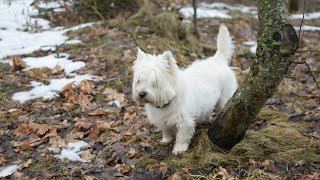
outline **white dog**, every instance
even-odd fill
[[[145,103],[145,108],[150,122],[162,130],[163,136],[160,143],[165,144],[170,143],[173,139],[174,132],[176,132],[176,142],[172,152],[176,155],[187,151],[191,139],[195,131],[196,123],[207,119],[212,112],[217,103],[220,110],[222,109],[228,100],[233,95],[237,88],[237,84],[235,75],[228,65],[234,51],[234,46],[228,30],[224,25],[221,25],[217,39],[217,51],[215,55],[205,60],[196,61],[185,70],[179,69],[171,52],[167,51],[160,55],[155,55],[147,54],[138,49],[137,58],[133,66],[134,75],[132,88],[134,101],[138,103]]]

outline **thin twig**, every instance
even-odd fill
[[[302,64],[306,66],[308,70],[308,72],[313,79],[317,87],[320,88],[319,84],[318,84],[316,79],[312,71],[311,70],[310,66],[306,61],[303,61],[299,62],[292,62],[296,65]]]
[[[302,40],[303,34],[303,32],[301,36],[301,34],[302,26],[304,21],[305,11],[306,0],[304,2],[303,17],[301,21],[301,23],[299,29],[299,45],[300,45]]]

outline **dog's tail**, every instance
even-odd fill
[[[234,51],[234,45],[232,39],[226,26],[225,25],[221,25],[219,31],[217,38],[217,53],[220,55],[224,56],[224,58],[221,58],[228,64],[230,63],[232,55],[233,55]]]

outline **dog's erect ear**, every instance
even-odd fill
[[[176,65],[176,60],[174,58],[172,53],[170,52],[172,51],[165,51],[162,55],[163,60],[167,61],[169,66],[171,67],[169,68],[174,68]]]
[[[137,60],[143,60],[141,59],[145,58],[146,54],[139,48],[137,48],[138,52],[137,53]]]

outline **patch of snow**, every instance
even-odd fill
[[[56,54],[52,54],[48,56],[42,57],[32,57],[24,58],[23,61],[26,62],[27,66],[28,67],[24,70],[27,70],[35,68],[47,68],[52,69],[58,65],[62,68],[63,68],[66,74],[70,74],[70,73],[85,67],[86,64],[85,63],[80,61],[74,62],[70,60],[68,60],[69,55],[64,53],[60,53],[60,58],[56,57]]]
[[[71,28],[65,29],[61,27],[54,28],[50,29],[49,21],[39,18],[33,18],[31,17],[39,14],[38,10],[29,5],[34,1],[32,0],[16,1],[12,1],[9,3],[5,0],[0,0],[0,50],[0,59],[1,59],[7,56],[26,54],[30,53],[41,48],[42,47],[46,47],[46,50],[55,50],[55,47],[60,45],[64,43],[68,38],[68,37],[64,35],[67,32],[76,30],[94,25],[96,23],[89,23],[81,24],[77,26]],[[41,27],[42,31],[38,32],[23,31],[35,26],[35,27]]]
[[[0,177],[3,178],[1,177],[6,177],[11,175],[17,171],[19,167],[18,165],[10,165],[12,166],[8,166],[1,170],[0,173]]]
[[[200,3],[197,9],[197,14],[198,18],[224,18],[228,19],[233,17],[227,14],[231,11],[239,11],[243,13],[247,13],[251,14],[256,15],[257,13],[256,7],[240,5],[233,6],[222,3]],[[179,10],[179,12],[186,18],[194,17],[193,16],[193,7],[184,7]]]
[[[320,27],[319,26],[315,26],[303,25],[301,28],[301,30],[304,31],[320,31]],[[301,27],[295,27],[294,26],[295,30],[299,30],[300,28]]]
[[[76,40],[69,40],[64,43],[67,44],[72,44],[70,45],[74,44],[78,44],[82,43],[81,40],[74,39]]]
[[[27,68],[23,70],[26,71],[35,68],[47,68],[52,69],[58,65],[62,68],[63,68],[65,73],[69,75],[71,73],[75,71],[85,67],[86,64],[83,62],[79,61],[75,62],[70,60],[68,60],[69,55],[64,53],[61,53],[59,58],[55,56],[57,55],[56,54],[52,54],[47,56],[41,57],[31,57],[23,58],[23,61],[26,62]],[[10,60],[0,60],[0,62],[5,63],[9,63],[12,67],[12,61]]]
[[[253,41],[247,41],[242,44],[249,46],[250,46],[250,52],[254,54],[256,54],[257,44],[257,42]]]
[[[320,12],[314,12],[310,13],[306,13],[304,14],[304,18],[305,20],[318,19],[320,18]],[[303,14],[292,14],[290,17],[290,19],[301,19],[303,18]]]
[[[197,10],[197,17],[200,18],[224,18],[229,19],[232,17],[227,14],[229,12],[226,10],[220,10],[210,9],[202,7],[199,7]],[[189,18],[194,16],[193,15],[194,12],[192,7],[185,7],[183,9],[182,7],[179,11],[185,18]]]
[[[45,84],[33,81],[32,80],[31,84],[33,88],[29,91],[19,92],[14,94],[12,98],[14,100],[18,101],[21,103],[27,102],[26,101],[38,98],[51,99],[59,95],[57,94],[62,91],[64,86],[68,84],[73,82],[75,86],[76,85],[79,85],[81,81],[86,80],[94,80],[95,78],[94,76],[88,75],[76,75],[75,77],[71,78],[51,79],[49,85],[45,85]]]
[[[65,159],[69,159],[67,160],[73,161],[90,162],[86,160],[85,160],[80,157],[81,152],[81,148],[88,146],[88,143],[87,143],[83,141],[77,141],[79,142],[69,143],[66,148],[62,149],[61,154],[58,156],[57,157],[62,160]]]
[[[9,109],[8,112],[11,113],[17,111],[19,109],[14,108],[13,109]]]
[[[113,106],[114,104],[117,108],[121,108],[122,107],[120,102],[116,100],[108,102],[108,106],[109,105]]]

